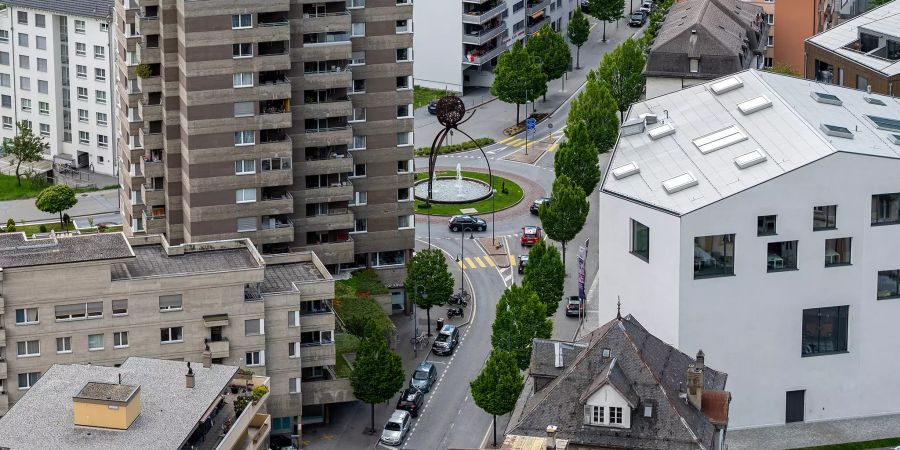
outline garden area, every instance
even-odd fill
[[[437,149],[437,154],[441,155],[444,154],[449,154],[466,151],[478,148],[479,144],[483,148],[496,143],[492,138],[477,138],[475,142],[467,140],[459,144],[447,145],[443,145]],[[430,155],[431,147],[420,147],[415,150],[415,156],[426,156]]]
[[[448,95],[456,96],[457,93],[438,89],[434,89],[418,86],[414,86],[414,110],[429,104],[432,101]]]
[[[508,179],[494,175],[493,180],[493,188],[497,191],[494,195],[495,199],[489,198],[475,202],[459,204],[444,204],[432,203],[430,207],[426,207],[423,200],[416,199],[416,213],[448,216],[459,214],[461,209],[475,209],[479,214],[492,212],[492,205],[499,211],[513,206],[519,203],[524,196],[524,191],[519,185]],[[489,183],[490,178],[487,173],[467,171],[461,171],[462,177],[474,179]],[[455,171],[435,171],[435,177],[456,177]],[[427,179],[427,172],[416,173],[416,181]]]
[[[335,298],[333,302],[333,307],[342,331],[336,334],[335,338],[336,362],[335,370],[338,376],[342,378],[349,377],[352,370],[343,355],[355,353],[367,326],[374,326],[380,332],[388,336],[396,332],[393,323],[377,302],[374,297],[390,293],[380,280],[374,270],[367,269],[354,272],[350,278],[345,280],[336,280],[335,285]]]
[[[17,185],[16,176],[4,175],[0,174],[0,201],[23,199],[36,197],[42,190],[51,185],[48,183],[28,178],[26,175],[22,177],[21,186]],[[76,194],[118,188],[114,185],[101,188],[78,188],[74,189]]]

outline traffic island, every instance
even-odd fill
[[[539,141],[529,142],[527,153],[523,147],[503,157],[502,159],[517,162],[528,164],[533,164],[547,152],[552,148],[555,148],[557,144],[545,141]]]
[[[428,207],[425,201],[417,199],[415,206],[416,214],[428,214],[438,216],[448,216],[460,214],[484,214],[504,210],[517,204],[524,198],[524,191],[518,184],[507,178],[493,175],[493,187],[496,192],[493,197],[488,197],[484,199],[468,203],[441,204],[432,202]],[[467,178],[489,183],[490,178],[487,172],[461,171],[460,174],[463,178]],[[455,171],[435,171],[435,177],[453,177],[457,175]],[[416,174],[415,181],[424,180],[428,177],[424,171]]]
[[[507,247],[505,244],[505,239],[501,237],[494,239],[490,237],[477,238],[477,242],[484,251],[494,262],[497,267],[504,268],[510,267],[511,263]]]

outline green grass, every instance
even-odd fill
[[[492,201],[497,210],[505,209],[521,201],[524,195],[522,188],[511,180],[494,175],[494,181],[493,185],[496,190],[495,199],[488,198],[477,202],[461,204],[440,204],[434,203],[431,208],[423,208],[424,201],[416,199],[416,212],[422,214],[442,215],[447,216],[460,214],[460,209],[473,208],[477,210],[479,214],[492,212]],[[461,176],[489,182],[489,177],[487,173],[463,171]],[[435,176],[456,176],[455,171],[438,171]],[[425,179],[427,175],[423,173],[416,173],[416,181]],[[507,194],[501,191],[505,183]]]
[[[354,272],[349,280],[340,280],[335,283],[335,297],[333,304],[335,313],[340,319],[347,332],[360,337],[364,336],[367,325],[374,324],[379,331],[387,334],[395,328],[393,323],[375,299],[374,296],[388,293],[388,291],[377,277],[376,273],[370,269]]]
[[[477,148],[478,146],[485,147],[494,144],[494,140],[490,138],[479,138],[474,141],[476,142],[468,141],[464,141],[463,143],[450,145],[445,145],[438,148],[438,154],[448,154],[465,151]],[[430,155],[430,147],[421,147],[415,150],[415,156],[425,156]]]
[[[18,187],[15,176],[7,175],[0,175],[0,201],[32,198],[36,197],[41,191],[50,184],[30,181],[26,177],[22,176],[22,185]],[[79,188],[75,189],[76,194],[103,190],[116,189],[117,185],[112,185],[99,188]]]
[[[891,447],[900,445],[900,437],[890,438],[874,440],[829,445],[791,449],[794,450],[858,450]]]
[[[351,334],[345,333],[338,333],[335,337],[336,360],[335,369],[336,375],[340,378],[349,378],[352,371],[348,363],[343,357],[343,354],[356,352],[359,344],[359,338]]]
[[[41,225],[16,225],[16,232],[24,232],[29,237],[36,233],[48,232],[53,231],[59,232],[63,229],[58,222],[43,224],[46,231],[41,231]],[[106,229],[106,233],[122,231],[122,226],[111,226]],[[97,228],[91,228],[87,229],[81,230],[82,233],[92,233],[97,232]],[[74,224],[69,223],[68,231],[74,231],[75,229]],[[2,228],[5,232],[5,227]]]
[[[427,88],[418,86],[414,86],[414,108],[419,108],[428,104],[432,101],[448,95],[457,95],[457,93],[436,89]]]
[[[337,284],[346,287],[351,292],[367,292],[372,295],[388,294],[388,289],[384,287],[374,270],[370,269],[354,271],[350,279],[337,281]]]

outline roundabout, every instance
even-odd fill
[[[444,176],[435,176],[431,182],[431,202],[441,204],[463,204],[475,202],[489,198],[492,194],[491,186],[486,182],[475,179],[462,177],[460,165],[457,163],[456,175],[452,177]],[[429,183],[427,178],[415,182],[414,193],[416,199],[427,203]]]
[[[524,196],[523,188],[511,180],[494,174],[493,179],[493,188],[495,193],[492,197],[489,182],[490,178],[487,173],[462,170],[456,170],[435,171],[435,178],[432,189],[432,203],[430,207],[426,207],[427,187],[427,172],[416,173],[414,194],[416,199],[415,210],[416,214],[428,214],[442,216],[448,216],[460,214],[483,214],[506,209],[518,204]],[[492,202],[495,209],[492,210]]]

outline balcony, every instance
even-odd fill
[[[351,115],[353,107],[349,97],[344,96],[342,99],[333,101],[309,103],[305,104],[302,110],[304,119],[310,119],[344,118]],[[335,130],[341,130],[345,128],[341,127],[333,127],[328,131]]]
[[[140,165],[142,173],[148,178],[156,178],[164,176],[164,165],[161,159],[154,160],[149,157],[144,156],[140,158],[141,162]]]
[[[347,156],[335,154],[334,158],[323,159],[307,160],[303,166],[304,172],[309,175],[320,174],[342,173],[352,171],[354,164],[353,159]]]
[[[304,88],[308,90],[344,89],[352,83],[352,73],[348,66],[338,66],[332,69],[326,70],[305,71],[304,76]]]
[[[527,12],[530,14],[536,11],[547,7],[553,0],[527,0]]]
[[[152,77],[137,78],[138,90],[145,93],[154,92],[158,92],[162,91],[162,78],[159,76],[150,76]]]
[[[137,32],[142,35],[159,34],[160,29],[159,26],[159,18],[157,13],[151,13],[154,15],[149,15],[145,14],[140,14],[136,16],[136,24]]]
[[[340,201],[350,201],[353,197],[353,188],[352,183],[348,182],[338,184],[319,187],[309,187],[297,193],[298,198],[302,198],[305,203],[320,203]]]
[[[497,37],[504,31],[507,29],[506,23],[501,21],[497,26],[489,29],[485,29],[462,35],[463,44],[482,45]]]
[[[463,23],[479,25],[483,24],[507,10],[507,6],[505,1],[499,1],[495,6],[484,11],[480,10],[474,10],[467,12],[463,12],[462,17]]]
[[[332,379],[329,380],[303,381],[301,385],[302,391],[303,405],[314,405],[347,402],[355,400],[349,379]]]
[[[352,131],[345,119],[342,124],[337,124],[330,126],[321,126],[314,128],[306,127],[304,139],[304,145],[308,147],[320,147],[336,145],[345,145],[349,143],[352,138]],[[315,119],[306,119],[308,121]]]
[[[269,435],[271,420],[270,415],[259,413],[266,403],[271,395],[270,377],[254,376],[246,384],[256,386],[266,386],[270,390],[257,401],[249,403],[239,416],[233,419],[233,423],[228,432],[222,437],[217,447],[207,447],[219,449],[261,449],[268,440],[264,437]],[[213,436],[209,436],[214,446],[217,439],[219,430],[215,430]],[[232,379],[233,386],[238,384],[234,382],[243,380]],[[228,402],[233,404],[234,397]]]
[[[498,46],[488,49],[474,49],[464,54],[463,59],[463,64],[479,66],[489,63],[494,58],[503,53],[505,49],[503,46]]]
[[[6,361],[2,359],[0,359],[0,379],[6,379],[8,375],[7,374],[7,370],[8,370]]]
[[[290,25],[290,23],[287,12],[268,12],[266,13],[259,13],[257,17],[257,23],[258,27],[285,27]]]
[[[221,340],[213,341],[205,338],[205,343],[209,348],[212,358],[230,358],[230,343],[227,338],[222,338]]]
[[[343,242],[336,242],[313,244],[300,247],[292,247],[290,251],[311,251],[315,253],[317,257],[321,260],[323,264],[332,264],[351,263],[354,259],[354,243],[351,238]]]
[[[149,205],[163,205],[165,202],[165,192],[161,182],[154,182],[154,180],[158,180],[162,177],[152,178],[148,177],[147,181],[141,185],[141,193],[145,203]]]
[[[247,432],[247,440],[245,448],[255,450],[260,450],[268,448],[268,439],[266,438],[269,434],[271,430],[271,416],[268,414],[260,414],[256,413],[250,421]]]
[[[6,337],[5,330],[4,328],[0,328],[0,348],[5,347],[6,345]]]
[[[294,222],[289,217],[283,216],[262,216],[262,227],[256,233],[256,237],[255,241],[261,244],[266,244],[292,242],[294,239]]]
[[[354,217],[348,208],[337,208],[329,210],[327,214],[307,216],[296,220],[296,224],[304,230],[327,231],[334,230],[351,229],[354,225]]]
[[[288,192],[267,192],[267,188],[264,188],[262,198],[261,197],[259,212],[262,214],[272,215],[285,214],[291,214],[293,211],[293,196]]]
[[[148,127],[140,128],[140,139],[143,144],[144,148],[163,148],[163,136],[161,130],[152,129]]]
[[[323,344],[315,343],[305,344],[301,343],[300,353],[300,357],[303,365],[307,367],[329,365],[334,365],[336,356],[334,343],[329,343]]]
[[[147,121],[160,121],[163,119],[162,112],[162,107],[160,103],[152,104],[146,103],[142,101],[139,104],[138,110],[140,117]]]
[[[319,33],[337,30],[338,31],[349,32],[351,25],[351,20],[350,13],[344,9],[344,11],[324,12],[314,12],[308,13],[304,11],[300,29],[307,33]]]

